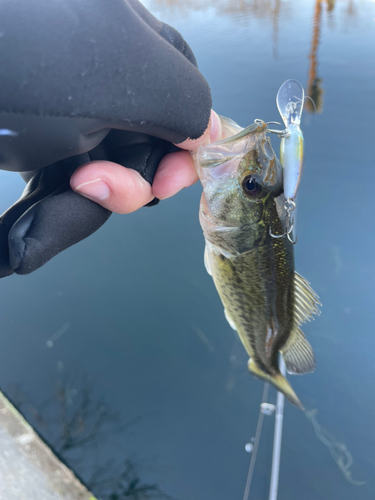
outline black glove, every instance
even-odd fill
[[[23,172],[28,183],[21,199],[2,215],[0,222],[0,277],[14,273],[26,274],[38,268],[58,253],[96,231],[111,216],[109,211],[72,191],[69,186],[70,176],[79,165],[91,160],[110,160],[136,170],[151,184],[161,158],[176,148],[171,144],[201,137],[208,124],[211,107],[210,89],[197,68],[193,53],[177,31],[157,20],[136,0],[0,0],[0,169]]]

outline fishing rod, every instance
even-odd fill
[[[273,448],[272,463],[270,489],[269,500],[277,500],[278,492],[278,488],[280,464],[281,447],[282,441],[283,422],[284,404],[285,398],[283,394],[278,391],[277,398],[275,416],[275,426]],[[281,374],[285,377],[286,373],[286,367],[282,356],[280,356],[279,365]]]
[[[260,440],[263,424],[264,415],[271,415],[275,410],[275,424],[272,459],[270,487],[269,500],[277,500],[280,465],[281,446],[282,441],[284,404],[285,398],[281,392],[277,392],[276,408],[274,405],[267,403],[269,389],[269,385],[266,381],[264,387],[254,442],[244,494],[243,500],[249,500],[250,491]],[[281,375],[286,376],[286,366],[281,355],[279,364]]]
[[[266,382],[264,386],[261,405],[260,404],[260,408],[254,443],[252,450],[252,454],[249,466],[249,469],[244,493],[243,500],[248,500],[250,492],[251,484],[255,466],[257,455],[262,429],[264,416],[265,414],[262,410],[262,405],[267,401],[269,389],[269,384]]]

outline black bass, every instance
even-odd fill
[[[319,312],[317,296],[305,279],[295,272],[293,245],[286,233],[287,215],[283,190],[283,170],[267,136],[267,125],[259,119],[247,129],[242,129],[232,121],[221,117],[224,140],[202,147],[193,155],[203,188],[200,210],[200,221],[206,241],[205,254],[206,269],[212,277],[223,304],[225,315],[229,323],[237,332],[250,358],[248,368],[254,375],[271,383],[298,407],[303,408],[297,396],[279,370],[279,352],[282,353],[288,372],[295,374],[305,374],[313,371],[315,367],[315,358],[311,347],[300,328],[301,324]]]

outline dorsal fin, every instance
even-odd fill
[[[296,325],[300,325],[303,323],[312,319],[314,314],[318,315],[320,314],[320,310],[318,306],[321,305],[318,295],[312,289],[309,282],[299,274],[295,271],[295,315]]]
[[[315,357],[311,346],[298,326],[296,326],[292,331],[287,342],[281,351],[289,374],[304,374],[309,373],[315,370],[316,363],[315,362]]]

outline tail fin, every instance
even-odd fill
[[[299,399],[293,390],[286,378],[280,373],[274,375],[270,375],[261,370],[254,362],[251,358],[248,363],[248,368],[251,373],[257,377],[266,381],[272,384],[278,391],[282,392],[287,399],[293,404],[299,408],[305,410]]]

